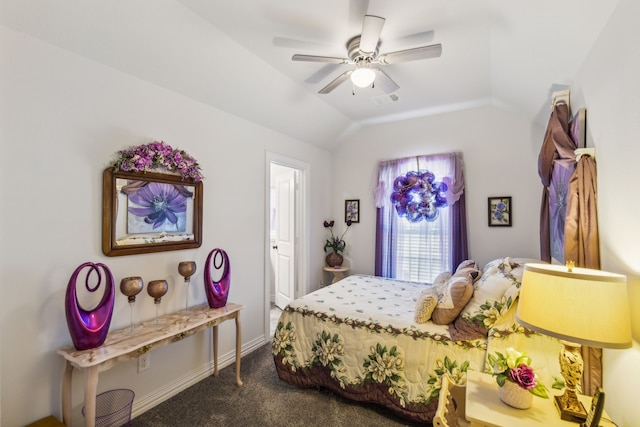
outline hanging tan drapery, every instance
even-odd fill
[[[589,156],[582,156],[569,182],[568,200],[565,227],[565,240],[564,245],[565,259],[574,261],[577,267],[600,269],[599,242],[597,214],[597,176],[595,159]],[[583,346],[582,353],[584,364],[584,371],[582,383],[582,393],[592,395],[597,387],[602,386],[602,349]]]
[[[600,269],[598,225],[597,208],[597,176],[595,159],[589,156],[583,156],[578,163],[576,169],[572,175],[569,184],[567,212],[565,226],[565,259],[573,260],[577,266],[592,269]]]

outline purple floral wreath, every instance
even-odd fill
[[[431,222],[435,220],[438,216],[438,209],[447,205],[446,193],[447,191],[447,185],[443,182],[434,182],[435,176],[432,172],[424,170],[419,171],[411,171],[402,176],[397,177],[394,181],[393,187],[393,191],[390,197],[392,203],[396,209],[397,214],[401,217],[406,217],[408,221],[415,223],[424,220]]]

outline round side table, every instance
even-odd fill
[[[335,283],[345,277],[345,273],[349,271],[349,268],[345,267],[331,267],[325,266],[323,270],[332,274],[332,279],[331,284]]]

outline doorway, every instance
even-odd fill
[[[266,228],[265,291],[266,296],[265,307],[265,334],[270,339],[271,308],[274,306],[281,310],[291,301],[307,292],[308,272],[308,192],[308,175],[309,165],[287,157],[268,152],[266,164]]]

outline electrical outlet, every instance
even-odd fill
[[[138,371],[139,373],[146,370],[150,368],[150,353],[145,353],[138,357]]]

